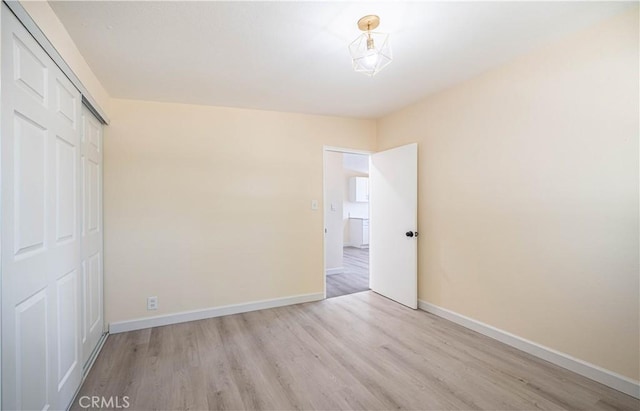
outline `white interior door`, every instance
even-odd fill
[[[98,119],[83,105],[82,112],[81,154],[82,194],[82,252],[81,275],[82,313],[82,327],[83,365],[87,367],[87,362],[96,348],[103,333],[103,311],[102,226],[102,126]]]
[[[370,286],[373,291],[416,310],[417,306],[417,144],[410,144],[374,154],[370,161],[369,191],[370,197]]]
[[[2,3],[2,64],[1,159],[2,233],[1,237],[2,269],[2,409],[65,409],[81,381],[79,293],[80,269],[80,146],[79,131],[81,100],[80,94],[8,9],[6,5]]]

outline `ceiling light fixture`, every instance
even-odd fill
[[[354,71],[363,73],[369,76],[373,76],[389,64],[392,60],[391,50],[388,38],[388,34],[370,31],[375,29],[379,26],[380,18],[376,15],[367,15],[358,20],[358,28],[364,32],[349,45],[349,48],[353,63]]]

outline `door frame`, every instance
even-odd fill
[[[369,164],[370,162],[370,156],[376,151],[356,149],[341,147],[323,145],[323,159],[322,168],[323,172],[322,179],[323,188],[322,197],[322,223],[323,221],[322,229],[323,239],[322,243],[323,257],[322,271],[323,287],[323,299],[327,299],[326,292],[326,275],[326,243],[325,241],[326,237],[325,233],[326,225],[326,211],[324,206],[326,195],[326,156],[327,152],[337,152],[345,154],[357,154],[369,156]]]

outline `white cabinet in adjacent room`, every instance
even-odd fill
[[[350,240],[351,246],[355,247],[364,248],[368,248],[369,244],[369,219],[359,218],[349,218],[349,226]]]

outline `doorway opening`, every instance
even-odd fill
[[[325,297],[330,298],[370,290],[369,261],[369,153],[337,149],[325,149],[324,156],[324,214],[325,234],[324,238],[325,258]]]

